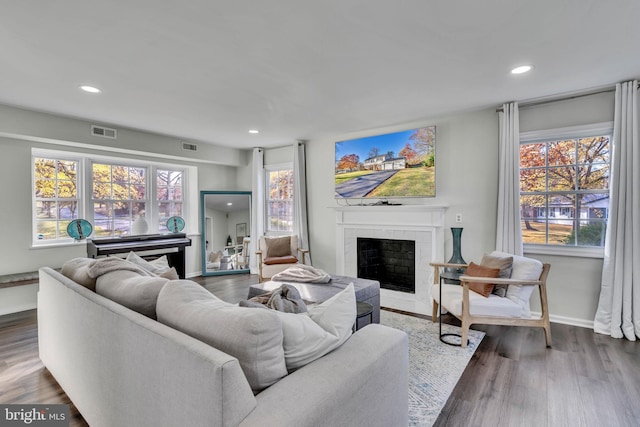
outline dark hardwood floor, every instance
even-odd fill
[[[594,333],[588,329],[552,323],[553,348],[546,349],[542,330],[532,328],[476,325],[472,327],[487,333],[434,425],[444,426],[640,426],[640,412],[635,408],[640,400],[640,343],[614,339]],[[37,313],[33,310],[0,317],[0,403],[66,403],[71,405],[71,426],[83,426],[87,425],[65,394],[39,360],[37,348]],[[249,285],[257,283],[257,276],[244,275],[193,278],[223,300],[234,303],[246,297]],[[446,323],[456,324],[457,320],[449,316],[444,316]],[[417,316],[429,321],[431,316]]]

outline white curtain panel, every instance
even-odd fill
[[[294,144],[293,150],[294,156],[293,168],[294,194],[294,205],[293,209],[294,219],[294,234],[298,235],[299,240],[298,247],[305,249],[309,249],[307,210],[306,177],[305,143],[299,141]],[[308,253],[305,262],[311,265],[311,257]]]
[[[254,148],[252,160],[252,202],[251,225],[251,239],[249,248],[250,254],[250,272],[253,274],[258,274],[257,256],[255,254],[259,237],[264,234],[265,214],[265,191],[264,155],[264,150],[261,148]]]
[[[519,112],[517,102],[503,104],[503,110],[499,113],[500,136],[499,147],[499,172],[496,250],[517,255],[523,255],[522,236],[520,221],[520,209],[519,142]]]
[[[602,285],[598,307],[594,321],[594,331],[617,338],[625,337],[633,342],[640,333],[640,152],[639,129],[638,80],[616,84],[613,144],[611,164],[609,215],[606,233],[605,252],[602,276]]]

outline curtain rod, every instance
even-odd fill
[[[519,102],[519,107],[523,108],[527,108],[546,104],[556,102],[570,100],[593,95],[604,93],[613,92],[615,91],[615,87],[609,88],[586,93],[557,98],[537,101],[533,101],[527,102],[528,101]],[[500,107],[501,108],[496,109],[496,112],[502,112],[504,108]]]

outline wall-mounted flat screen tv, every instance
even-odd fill
[[[374,198],[435,197],[435,148],[436,126],[429,126],[410,130],[336,142],[335,147],[335,198]]]

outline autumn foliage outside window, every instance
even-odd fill
[[[94,231],[96,236],[113,236],[130,234],[132,223],[140,216],[145,217],[147,200],[146,181],[146,168],[94,163],[92,167],[93,179],[93,187],[92,196],[94,216]]]
[[[266,232],[289,233],[293,231],[293,169],[289,168],[267,170],[266,174],[267,198]]]
[[[35,232],[36,240],[44,241],[69,238],[66,230],[70,221],[78,217],[78,196],[77,185],[78,161],[43,158],[38,157],[34,159]]]
[[[524,244],[531,244],[603,247],[608,213],[610,166],[610,135],[601,135],[581,138],[568,138],[538,142],[522,143],[520,147],[520,194],[521,222]]]
[[[140,218],[146,219],[149,233],[167,232],[166,223],[170,216],[184,216],[185,175],[187,171],[175,166],[136,162],[121,164],[110,158],[92,159],[83,154],[76,154],[69,158],[63,154],[43,150],[34,152],[32,159],[33,173],[33,245],[46,245],[66,243],[72,240],[65,230],[72,219],[83,218],[92,223],[94,230],[91,237],[102,237],[131,235],[133,222]]]

